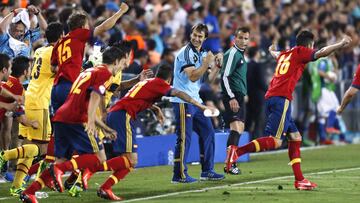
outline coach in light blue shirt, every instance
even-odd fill
[[[198,180],[188,175],[186,163],[191,140],[191,136],[194,130],[200,137],[199,141],[200,147],[200,156],[202,167],[202,172],[200,175],[200,180],[219,180],[224,179],[224,175],[218,174],[214,171],[214,150],[215,152],[214,130],[211,121],[209,117],[205,117],[201,109],[178,98],[172,98],[171,101],[173,104],[176,121],[176,126],[177,142],[175,148],[174,166],[172,183],[190,183]],[[199,94],[200,87],[205,73],[207,72],[209,67],[211,71],[209,75],[209,80],[212,81],[217,76],[222,59],[221,55],[214,56],[211,52],[207,52],[201,49],[203,43],[208,35],[208,27],[204,24],[197,24],[191,29],[190,42],[179,51],[175,59],[174,66],[174,74],[173,87],[185,92],[198,102],[202,103]]]

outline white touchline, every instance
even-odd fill
[[[207,191],[212,190],[222,189],[232,187],[236,187],[244,185],[259,183],[271,181],[285,179],[294,177],[292,176],[294,175],[290,175],[288,176],[283,176],[265,179],[254,181],[245,182],[228,185],[217,186],[213,187],[209,187],[196,190],[190,190],[165,194],[140,198],[132,199],[123,201],[113,202],[115,203],[119,203],[132,202],[148,200],[161,198],[166,197],[179,195],[191,193],[198,193]],[[336,172],[347,172],[351,171],[360,170],[360,167],[355,167],[357,168],[352,168],[335,170],[331,170],[318,172],[308,173],[305,175],[319,175],[328,174]]]

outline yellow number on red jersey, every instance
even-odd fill
[[[276,66],[275,75],[277,76],[286,74],[288,72],[290,65],[290,59],[292,54],[291,52],[288,56],[284,55],[282,55],[278,61],[277,68]]]
[[[81,73],[79,77],[76,80],[72,86],[70,93],[76,94],[80,94],[81,92],[80,86],[90,79],[91,78],[91,74],[93,73],[89,72],[84,72],[82,73]]]

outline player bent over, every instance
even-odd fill
[[[107,161],[107,166],[115,172],[102,184],[97,193],[99,197],[112,200],[121,200],[122,198],[115,195],[112,191],[111,187],[126,176],[136,165],[138,161],[136,136],[133,121],[138,113],[148,108],[152,108],[156,112],[158,120],[162,122],[164,117],[160,108],[154,105],[153,104],[163,96],[175,96],[180,98],[187,102],[191,103],[202,110],[209,109],[216,111],[197,102],[185,93],[170,86],[170,81],[172,77],[172,69],[169,65],[161,64],[155,78],[147,79],[138,83],[131,89],[129,91],[126,96],[117,102],[110,110],[110,112],[107,117],[107,125],[111,128],[116,130],[117,134],[117,138],[113,144],[114,151],[118,152],[123,155],[114,158]]]
[[[115,75],[123,68],[126,61],[124,52],[115,47],[110,47],[103,52],[103,64],[94,68],[88,69],[79,75],[72,86],[69,95],[64,104],[57,111],[53,119],[54,123],[55,136],[55,156],[61,160],[69,159],[67,161],[50,166],[50,169],[44,171],[39,178],[35,181],[20,195],[20,199],[24,202],[37,202],[35,192],[43,187],[53,180],[56,190],[62,193],[64,189],[61,177],[67,171],[71,171],[81,169],[97,167],[101,162],[96,154],[100,150],[98,137],[95,134],[96,129],[95,125],[96,121],[96,110],[100,103],[101,96],[104,95],[106,89],[111,83],[110,78]],[[78,157],[70,159],[75,151],[80,155]]]

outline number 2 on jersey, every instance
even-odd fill
[[[71,93],[76,94],[80,94],[81,92],[80,86],[90,79],[91,77],[91,72],[85,72],[81,73],[80,77],[77,78],[77,79],[72,86],[71,90],[70,91]]]
[[[61,64],[72,56],[72,54],[70,46],[68,45],[71,41],[71,39],[67,39],[65,42],[59,45],[57,50],[58,52],[58,56],[59,64]]]
[[[292,54],[291,52],[288,56],[284,55],[282,55],[278,61],[278,63],[275,71],[275,75],[278,76],[286,74],[288,72],[290,65],[290,59]]]

